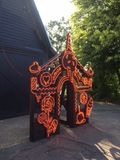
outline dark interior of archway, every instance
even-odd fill
[[[65,82],[62,88],[62,91],[60,99],[61,104],[61,108],[60,121],[62,124],[66,124],[67,125],[72,126],[74,121],[74,105],[75,101],[74,98],[75,100],[74,93],[74,89],[72,84],[68,81],[66,82]]]

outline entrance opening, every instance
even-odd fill
[[[72,84],[70,84],[72,83],[68,81],[64,83],[62,89],[62,91],[60,99],[61,105],[61,110],[60,119],[61,123],[66,124],[71,126],[74,125],[74,111],[75,101],[74,88]]]

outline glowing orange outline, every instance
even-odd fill
[[[41,67],[39,65],[37,62],[33,62],[33,63],[29,68],[30,73],[32,74],[31,81],[31,92],[36,98],[37,103],[38,103],[40,108],[40,112],[37,117],[37,122],[41,125],[42,125],[46,128],[47,136],[48,137],[52,134],[56,132],[58,124],[58,120],[54,118],[54,116],[59,118],[60,114],[60,93],[65,82],[69,81],[73,86],[74,90],[74,93],[71,93],[75,96],[74,103],[74,113],[72,113],[76,115],[76,120],[74,123],[78,125],[84,124],[86,122],[86,118],[89,118],[93,106],[93,102],[92,98],[88,98],[88,91],[91,89],[92,85],[93,70],[90,68],[86,71],[82,65],[77,61],[73,52],[72,53],[70,34],[67,35],[66,49],[62,54],[58,55],[53,58],[46,64]],[[82,112],[79,107],[81,103],[83,106],[84,104],[86,112]],[[70,62],[72,62],[73,59],[74,63],[74,69],[71,70],[71,66],[69,66]],[[53,115],[53,111],[55,106],[57,107],[57,115]],[[68,57],[68,66],[65,65],[66,61],[65,62],[67,55]],[[59,65],[58,63],[56,67],[56,59],[58,61],[59,59]],[[79,116],[83,117],[80,121]],[[51,64],[55,66],[50,68]],[[84,94],[87,96],[82,96],[82,94]]]

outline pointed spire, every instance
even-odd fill
[[[72,51],[71,46],[71,37],[70,33],[67,34],[66,45],[66,50]]]

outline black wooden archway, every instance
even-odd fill
[[[32,109],[31,128],[31,136],[33,140],[35,139],[36,131],[36,125],[39,126],[40,130],[41,133],[38,133],[38,137],[40,138],[44,137],[48,137],[52,134],[56,133],[58,131],[59,125],[60,112],[61,102],[61,93],[63,89],[64,84],[66,83],[69,91],[70,90],[72,91],[67,95],[71,97],[71,101],[69,97],[69,102],[67,101],[66,105],[68,117],[67,118],[69,125],[80,125],[85,123],[88,119],[90,115],[93,105],[93,100],[88,93],[92,86],[92,80],[93,72],[91,68],[87,68],[85,69],[77,60],[71,48],[71,44],[70,35],[68,34],[67,36],[66,49],[63,53],[56,56],[52,59],[46,64],[41,67],[42,66],[39,66],[38,62],[33,62],[33,63],[29,68],[29,70],[31,74],[31,94],[35,99],[39,108],[39,112],[36,117],[33,117],[33,111]],[[34,107],[33,104],[32,107]],[[34,127],[34,132],[33,130]]]

